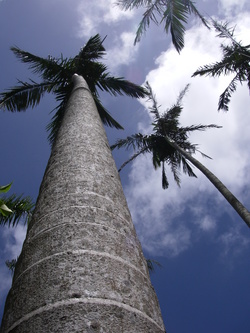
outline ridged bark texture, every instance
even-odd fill
[[[1,331],[5,333],[44,333],[50,332],[61,333],[86,332],[119,333],[150,333],[165,332],[158,301],[150,281],[147,266],[131,218],[115,164],[111,154],[107,138],[91,94],[84,79],[74,74],[73,80],[75,85],[57,138],[52,150],[40,189],[36,209],[28,229],[28,233],[14,275],[12,287],[7,298]]]

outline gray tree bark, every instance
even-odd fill
[[[57,138],[53,147],[41,186],[35,211],[16,267],[12,286],[7,298],[1,329],[1,333],[43,333],[51,332],[62,333],[85,332],[89,333],[98,332],[150,333],[165,332],[158,301],[150,281],[147,266],[131,218],[115,164],[111,154],[107,138],[93,99],[86,83],[82,77],[74,75],[74,88]]]

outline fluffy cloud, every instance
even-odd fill
[[[131,25],[125,25],[122,29],[122,22],[128,20],[130,21],[134,15],[134,11],[123,11],[117,6],[113,0],[100,0],[96,2],[90,0],[87,5],[81,2],[78,7],[79,27],[78,36],[81,37],[87,38],[101,32],[104,37],[108,31],[108,37],[105,43],[105,48],[107,49],[108,57],[107,61],[110,69],[113,71],[120,65],[128,65],[135,60],[135,57],[138,51],[138,45],[134,46],[135,33]],[[127,26],[130,26],[131,31],[127,30]],[[112,45],[111,49],[108,45]],[[113,28],[110,29],[111,24]]]
[[[116,38],[115,46],[111,49],[107,48],[108,57],[107,61],[108,65],[108,68],[113,72],[118,66],[123,65],[127,65],[133,62],[135,59],[138,52],[139,47],[138,45],[134,46],[133,44],[134,40],[134,33],[127,32],[123,32],[120,36]]]
[[[223,126],[223,129],[212,129],[191,136],[192,142],[200,144],[201,151],[211,156],[213,160],[205,159],[197,155],[198,159],[220,178],[238,198],[247,204],[250,197],[250,189],[247,185],[250,180],[248,169],[250,162],[250,154],[247,148],[250,140],[250,133],[245,127],[250,122],[249,95],[247,85],[239,86],[230,103],[229,113],[217,112],[218,98],[230,81],[230,77],[221,77],[217,79],[207,78],[191,78],[192,73],[200,66],[217,61],[221,58],[219,46],[221,42],[214,34],[203,27],[194,27],[186,33],[186,45],[180,56],[172,47],[163,53],[156,59],[155,68],[148,73],[147,78],[152,87],[163,110],[169,107],[175,102],[179,92],[184,88],[187,83],[191,83],[190,89],[184,99],[184,108],[181,120],[182,125],[199,124],[209,124],[214,123]],[[221,195],[206,178],[197,171],[198,179],[191,179],[186,176],[182,176],[182,189],[178,188],[175,184],[171,184],[168,190],[161,190],[161,172],[154,170],[149,158],[141,158],[134,162],[130,176],[130,184],[125,190],[131,212],[144,248],[153,254],[176,255],[185,250],[192,242],[194,236],[202,232],[214,232],[225,214],[234,226],[240,225],[238,233],[244,226],[244,222],[235,214],[233,210]],[[241,16],[239,23],[239,29],[236,29],[237,37],[245,43],[250,43],[244,38],[249,35],[250,18],[247,14]],[[225,235],[215,235],[227,245],[230,238],[230,229],[225,231]],[[149,124],[140,124],[142,130],[147,131]],[[242,240],[239,235],[236,241]]]
[[[88,37],[99,32],[99,26],[104,24],[109,25],[113,24],[118,23],[120,24],[122,20],[130,19],[134,15],[132,11],[123,11],[116,5],[114,0],[101,0],[97,1],[90,1],[86,4],[81,1],[78,6],[79,22],[80,28],[78,33],[80,37],[85,36],[83,37]]]
[[[243,10],[249,3],[248,0],[240,0],[242,1],[234,0],[219,0],[218,3],[219,3],[219,7],[220,13],[227,16],[228,17],[232,17],[234,18],[236,14]]]
[[[0,293],[4,292],[10,288],[11,282],[11,274],[5,265],[5,261],[15,259],[20,255],[21,249],[26,233],[26,227],[20,224],[17,227],[13,228],[2,227],[1,237],[4,241],[4,248],[1,248],[0,255],[1,260],[0,261],[0,267],[1,265],[0,274],[0,278],[1,282],[0,287]]]

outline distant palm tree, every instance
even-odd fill
[[[21,195],[11,194],[13,195],[5,195],[11,188],[11,184],[9,184],[4,186],[0,186],[0,194],[4,193],[4,196],[0,197],[0,225],[16,226],[20,220],[27,224],[30,219],[34,206],[30,197],[24,197]]]
[[[157,17],[160,19],[160,23],[164,22],[164,28],[167,34],[170,31],[173,43],[177,51],[179,52],[183,49],[184,45],[184,35],[186,30],[185,26],[188,22],[188,17],[193,14],[200,19],[205,26],[209,28],[207,21],[200,13],[197,9],[194,1],[186,0],[118,0],[117,2],[120,7],[126,10],[142,7],[146,9],[143,15],[143,17],[139,25],[136,33],[135,44],[140,41],[143,32],[145,32],[151,21],[158,25],[159,21]]]
[[[223,75],[228,75],[233,74],[234,76],[225,91],[221,94],[219,99],[218,110],[223,110],[228,111],[228,107],[231,97],[232,93],[236,91],[237,83],[247,82],[248,88],[250,91],[250,45],[244,46],[234,38],[234,28],[229,28],[227,23],[219,23],[215,20],[211,20],[215,29],[219,33],[218,37],[226,39],[229,41],[229,44],[221,44],[221,48],[223,53],[223,57],[222,60],[213,64],[203,66],[198,69],[192,76],[210,76],[214,77]]]
[[[188,86],[181,92],[175,105],[161,115],[155,97],[149,84],[147,82],[147,88],[149,92],[149,99],[152,103],[152,107],[150,107],[150,111],[153,115],[154,119],[153,126],[153,133],[149,135],[144,135],[140,133],[130,136],[124,139],[119,139],[115,144],[111,146],[112,149],[124,147],[128,148],[132,148],[136,151],[129,160],[122,165],[119,171],[128,163],[132,161],[140,155],[148,153],[152,154],[152,161],[155,168],[162,167],[162,188],[166,189],[169,185],[166,173],[165,165],[169,165],[175,180],[180,187],[180,170],[192,177],[196,176],[189,162],[200,170],[226,199],[250,228],[250,213],[214,174],[210,171],[201,163],[191,155],[199,151],[204,157],[209,157],[198,150],[197,145],[189,142],[188,137],[189,133],[198,130],[204,131],[208,128],[219,128],[219,126],[213,124],[209,125],[192,125],[188,127],[181,127],[178,120],[182,110],[182,99],[188,88]]]
[[[28,83],[20,82],[22,86],[2,95],[2,105],[11,111],[24,109],[38,104],[42,95],[46,92],[54,93],[59,103],[51,125],[49,125],[52,150],[41,185],[35,209],[28,227],[27,236],[15,267],[12,286],[6,300],[0,333],[21,332],[34,332],[38,333],[51,332],[129,332],[164,333],[165,331],[157,298],[151,284],[146,262],[132,222],[130,214],[102,122],[115,127],[121,127],[108,113],[99,101],[97,88],[116,94],[123,94],[135,97],[145,96],[145,89],[123,79],[110,76],[106,71],[106,67],[97,60],[103,56],[105,50],[98,35],[89,40],[76,57],[71,59],[42,59],[16,48],[12,49],[22,61],[30,63],[34,72],[41,74],[43,80],[40,84],[33,81]]]

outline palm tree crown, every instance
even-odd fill
[[[197,145],[189,142],[188,137],[189,133],[196,130],[204,130],[208,128],[218,128],[221,127],[213,124],[209,125],[192,125],[188,127],[181,127],[179,123],[179,119],[182,109],[181,101],[187,90],[188,86],[180,93],[177,103],[164,113],[160,115],[157,103],[151,88],[147,83],[147,88],[149,92],[149,98],[152,102],[152,106],[150,110],[154,117],[153,128],[153,133],[150,135],[135,134],[125,139],[118,140],[111,149],[124,147],[128,148],[132,146],[137,151],[130,159],[123,164],[120,170],[128,163],[141,154],[148,153],[152,153],[153,164],[155,168],[162,166],[162,186],[165,190],[169,185],[166,174],[165,168],[165,164],[169,165],[177,184],[180,185],[180,179],[179,175],[181,167],[185,173],[192,177],[197,177],[189,163],[199,169],[224,197],[250,228],[250,213],[245,207],[230,191],[217,177],[200,162],[191,155],[198,151],[205,157],[209,157],[197,150]]]
[[[208,128],[219,128],[219,126],[213,124],[209,125],[192,125],[188,127],[181,127],[179,121],[180,116],[183,108],[181,102],[188,88],[188,84],[186,87],[180,94],[175,104],[169,109],[161,115],[155,97],[149,84],[147,82],[146,87],[149,93],[149,99],[152,103],[152,105],[149,109],[153,116],[154,120],[152,124],[153,126],[153,133],[149,135],[143,135],[140,133],[130,136],[125,139],[120,139],[111,147],[112,149],[124,147],[128,148],[132,147],[138,151],[127,161],[122,166],[120,170],[129,162],[131,161],[141,154],[150,153],[152,154],[152,161],[155,168],[162,167],[162,185],[163,189],[168,188],[169,184],[166,174],[165,165],[169,165],[175,180],[180,187],[180,169],[182,168],[183,172],[189,176],[196,177],[195,173],[184,155],[173,146],[172,141],[191,155],[199,151],[196,144],[192,144],[188,139],[189,133],[198,130],[204,130]],[[208,157],[208,156],[202,153],[203,156]]]
[[[155,24],[159,24],[157,17],[159,17],[161,23],[164,22],[164,28],[167,34],[170,31],[173,43],[177,51],[180,52],[184,46],[184,42],[185,26],[188,21],[188,17],[193,14],[200,19],[205,26],[209,27],[207,22],[197,9],[195,5],[194,1],[186,0],[118,0],[118,5],[122,8],[126,10],[130,10],[134,8],[145,7],[146,11],[144,12],[143,17],[139,25],[136,33],[135,44],[140,41],[142,35],[146,30],[152,20]]]
[[[247,82],[248,87],[250,91],[250,45],[242,46],[241,43],[236,41],[234,37],[234,28],[229,28],[227,23],[223,24],[213,20],[213,24],[215,29],[218,33],[218,37],[226,39],[229,41],[229,44],[221,44],[221,48],[223,53],[223,57],[221,61],[208,65],[199,68],[193,75],[194,76],[200,75],[201,76],[205,75],[215,77],[224,74],[224,75],[233,74],[234,76],[225,91],[221,94],[219,99],[218,110],[222,109],[223,110],[228,111],[228,107],[231,97],[232,93],[236,91],[237,83]]]
[[[96,104],[100,116],[104,124],[118,129],[122,129],[121,125],[113,119],[113,118],[100,102],[98,90],[106,91],[112,95],[126,95],[137,98],[144,97],[146,93],[143,88],[124,79],[111,76],[107,71],[107,66],[97,60],[101,59],[105,54],[105,49],[101,38],[98,34],[91,38],[74,58],[54,58],[50,56],[47,58],[42,58],[15,47],[10,48],[23,63],[28,63],[34,74],[38,74],[42,80],[38,83],[33,80],[29,80],[29,82],[18,81],[19,85],[10,89],[6,92],[0,94],[0,106],[10,111],[24,111],[29,107],[34,107],[39,104],[41,98],[46,93],[51,93],[55,94],[58,105],[53,111],[55,111],[51,122],[47,128],[49,132],[49,141],[53,143],[62,120],[67,102],[73,88],[72,77],[75,73],[84,77],[87,82]]]

